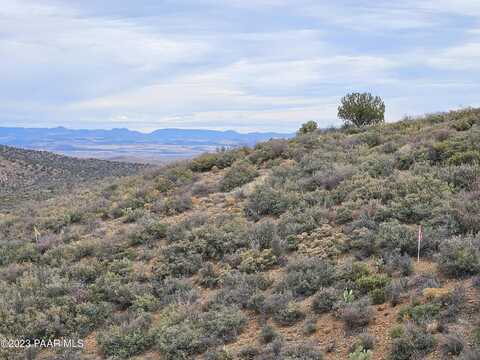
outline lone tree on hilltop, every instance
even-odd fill
[[[352,93],[345,96],[341,99],[341,104],[338,108],[338,117],[344,120],[344,124],[348,125],[352,124],[358,127],[362,127],[372,125],[379,124],[384,122],[385,105],[382,99],[378,96],[374,96],[369,93]]]
[[[314,121],[309,121],[305,123],[304,123],[298,131],[297,134],[300,135],[306,134],[315,131],[318,127],[317,123]]]

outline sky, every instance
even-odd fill
[[[249,131],[293,132],[305,121],[316,120],[321,128],[342,124],[336,115],[340,98],[347,93],[368,91],[385,99],[387,121],[396,121],[407,115],[412,116],[470,106],[480,106],[480,0],[404,0],[400,2],[377,0],[127,0],[0,0],[0,126],[92,128],[126,128],[145,131],[168,127]]]

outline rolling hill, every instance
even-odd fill
[[[69,189],[74,188],[106,178],[133,175],[147,167],[143,165],[118,162],[112,162],[94,159],[80,159],[64,156],[42,151],[27,150],[0,145],[0,209],[5,209],[29,199],[44,199]]]
[[[265,141],[253,147],[213,153],[106,183],[97,183],[33,207],[18,208],[0,218],[0,337],[29,341],[65,338],[83,341],[79,348],[1,348],[2,358],[87,359],[278,359],[287,360],[380,359],[397,360],[420,359],[480,359],[480,109],[468,109],[370,127],[317,130],[293,138]],[[423,235],[417,262],[419,226]]]

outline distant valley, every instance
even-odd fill
[[[83,158],[95,158],[121,161],[151,163],[162,163],[180,159],[190,158],[205,152],[214,151],[222,146],[228,148],[246,146],[252,146],[259,142],[275,138],[289,138],[294,135],[270,132],[263,133],[257,132],[243,134],[233,131],[200,130],[192,129],[161,129],[148,133],[144,133],[127,129],[95,130],[75,130],[62,127],[52,128],[30,128],[0,127],[0,144],[28,149],[49,151],[54,153]]]

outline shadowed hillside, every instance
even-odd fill
[[[64,190],[94,181],[109,177],[116,177],[135,174],[144,169],[143,165],[88,159],[78,159],[41,151],[26,150],[0,145],[0,208],[7,208],[17,204],[23,200],[47,198]]]
[[[468,109],[371,127],[309,132],[289,140],[272,140],[249,148],[213,153],[103,185],[99,184],[49,202],[30,204],[0,219],[0,333],[3,338],[50,339],[65,337],[86,340],[84,349],[0,349],[4,358],[75,359],[282,359],[286,360],[351,359],[480,359],[480,110]],[[419,225],[423,226],[423,238],[417,263],[417,239]]]

